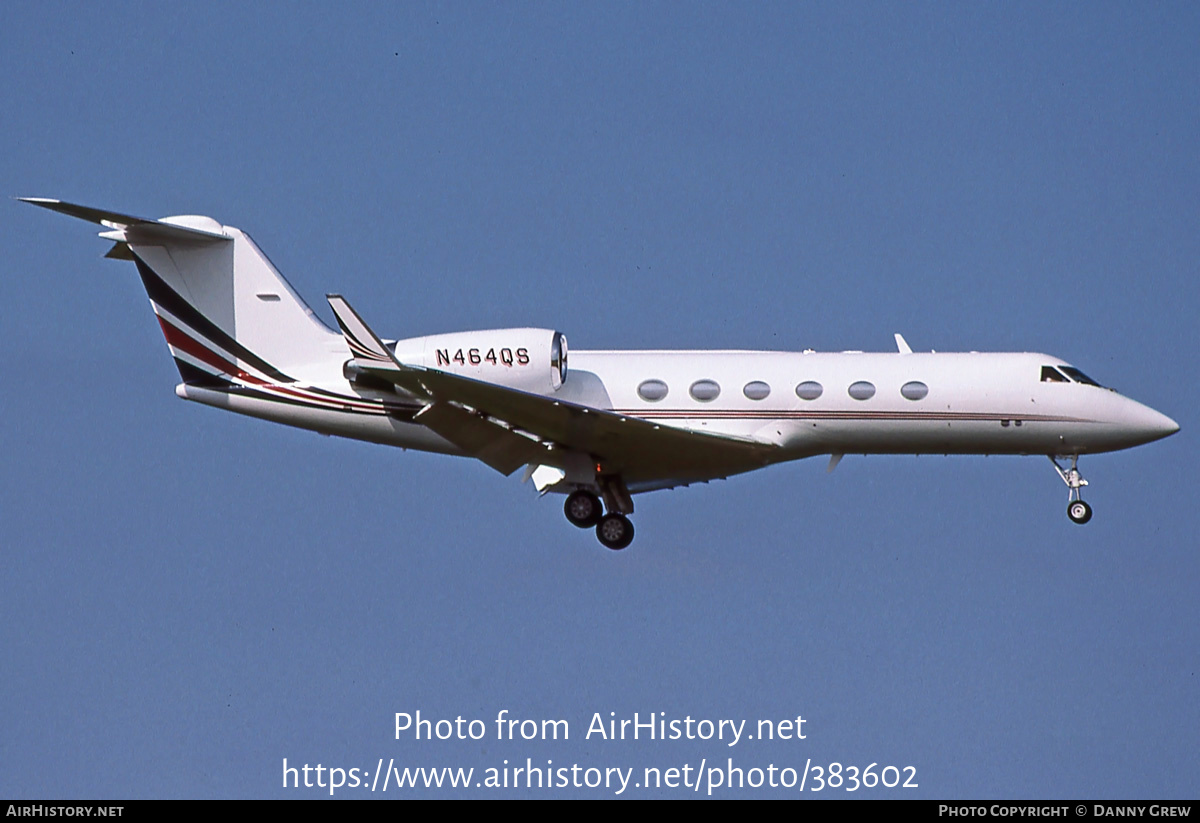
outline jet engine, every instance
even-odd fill
[[[548,394],[562,386],[567,377],[567,339],[561,332],[533,327],[452,333],[400,340],[394,344],[394,353],[401,363],[421,366],[539,394]]]

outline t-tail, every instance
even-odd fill
[[[104,226],[100,236],[115,243],[106,256],[134,261],[184,383],[197,386],[226,384],[230,382],[273,385],[319,380],[330,359],[330,353],[345,348],[340,334],[324,326],[246,233],[207,217],[188,215],[151,220],[43,198],[18,198],[22,201]]]

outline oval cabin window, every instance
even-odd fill
[[[848,392],[851,397],[857,400],[867,400],[874,396],[876,390],[874,385],[867,381],[857,381],[849,387]]]
[[[691,395],[695,400],[703,402],[709,402],[717,398],[720,393],[720,387],[715,381],[708,379],[704,379],[696,381],[692,384],[689,391]]]
[[[820,397],[823,392],[823,387],[819,382],[813,381],[806,381],[801,383],[797,386],[795,391],[798,397],[805,400],[814,400]]]
[[[746,384],[743,390],[744,395],[749,399],[758,401],[764,399],[769,396],[771,390],[769,385],[762,381],[753,381]]]
[[[637,390],[638,395],[644,400],[651,402],[656,402],[661,400],[667,396],[668,392],[668,387],[666,383],[660,380],[654,379],[644,380],[638,387]]]
[[[922,382],[918,381],[910,381],[902,386],[901,391],[902,396],[910,400],[915,401],[920,400],[926,397],[928,393],[928,386]]]

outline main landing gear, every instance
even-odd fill
[[[596,528],[597,537],[602,544],[613,550],[620,550],[625,548],[632,542],[634,535],[634,528],[632,523],[625,515],[618,513],[609,513],[604,516]]]
[[[1089,484],[1077,470],[1078,455],[1071,455],[1071,465],[1069,469],[1064,469],[1053,455],[1049,457],[1057,472],[1069,489],[1067,513],[1069,518],[1074,522],[1081,525],[1087,523],[1092,518],[1092,508],[1082,500],[1080,489]]]
[[[604,514],[604,507],[599,496],[586,489],[577,490],[568,496],[564,506],[564,512],[569,522],[580,528],[595,527],[598,540],[610,550],[622,550],[632,543],[635,527],[625,514],[632,513],[632,501],[623,483],[618,480],[601,484],[607,505],[608,513]]]
[[[590,491],[582,490],[577,490],[567,497],[564,507],[564,512],[569,522],[580,528],[588,528],[596,526],[603,517],[603,509],[600,499]]]

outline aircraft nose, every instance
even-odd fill
[[[1147,443],[1167,437],[1179,431],[1179,425],[1171,418],[1153,409],[1137,403],[1138,407],[1133,422],[1140,443]]]
[[[1165,437],[1173,434],[1179,431],[1180,427],[1176,421],[1160,413],[1156,413],[1160,419],[1160,424],[1161,437]]]

